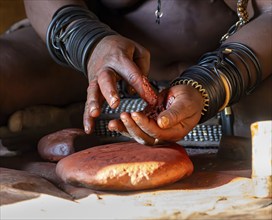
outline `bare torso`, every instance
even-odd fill
[[[157,0],[148,0],[144,1],[130,0],[123,1],[119,0],[112,1],[108,0],[101,0],[100,11],[99,17],[106,23],[119,33],[139,43],[150,51],[151,57],[150,78],[158,80],[170,80],[176,77],[184,68],[195,63],[200,56],[204,53],[215,49],[218,47],[221,36],[226,33],[230,26],[237,21],[237,17],[234,11],[222,0],[162,0],[162,10],[163,14],[160,24],[156,23],[155,12],[157,8]]]

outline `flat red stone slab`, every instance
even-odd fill
[[[60,160],[57,165],[56,170],[57,175],[65,182],[80,186],[101,190],[138,190],[154,188],[174,183],[182,178],[191,174],[193,170],[193,165],[186,152],[181,146],[175,143],[153,147],[143,145],[133,142],[124,142],[118,143],[93,147],[73,154]]]

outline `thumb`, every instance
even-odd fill
[[[196,112],[197,111],[191,100],[177,96],[174,100],[170,107],[164,111],[160,113],[157,120],[157,125],[158,123],[159,127],[163,129],[170,128],[176,125],[182,121],[193,116]]]
[[[178,107],[173,104],[170,108],[166,110],[159,114],[157,121],[157,125],[158,124],[160,128],[164,129],[172,127],[179,123],[183,118],[182,115],[182,113]]]

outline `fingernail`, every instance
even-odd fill
[[[163,128],[168,126],[169,124],[169,118],[165,116],[160,117],[162,118],[159,118],[158,124],[159,123],[162,128],[163,126]]]
[[[126,124],[127,122],[127,120],[126,119],[122,119],[122,122]]]
[[[90,108],[90,113],[92,113],[99,108],[96,108],[98,107],[93,106]]]
[[[118,96],[113,96],[110,101],[110,106],[113,107],[119,99]]]
[[[139,120],[138,116],[136,116],[132,115],[132,119],[136,122]]]
[[[109,127],[109,130],[113,132],[117,132],[118,131],[116,127]]]
[[[90,129],[88,129],[90,128],[86,126],[84,127],[85,133],[89,134]]]
[[[121,118],[121,119],[123,123],[127,123],[127,119],[123,118]]]

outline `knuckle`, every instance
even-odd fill
[[[171,122],[178,122],[179,118],[179,111],[177,109],[173,108],[170,110],[169,111],[169,117]]]
[[[98,84],[97,80],[90,80],[89,83],[88,90],[87,88],[88,91],[94,89],[92,88],[96,88],[98,85]]]
[[[128,74],[127,79],[129,84],[133,85],[137,84],[137,83],[139,80],[138,76],[136,76],[138,75],[133,72],[132,72]]]

